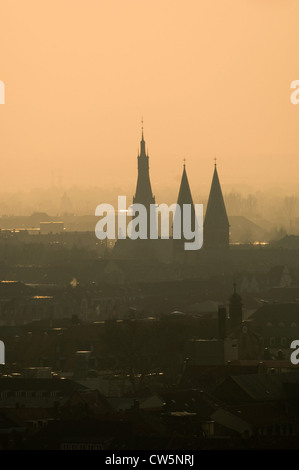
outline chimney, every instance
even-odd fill
[[[226,307],[223,305],[219,305],[218,308],[218,339],[220,340],[224,340],[226,337]]]

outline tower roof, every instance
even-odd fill
[[[183,221],[183,205],[191,205],[191,230],[194,231],[195,227],[195,211],[191,192],[186,171],[186,166],[184,164],[182,177],[178,196],[177,205],[180,206],[180,212],[176,211],[174,215],[174,224],[178,217],[180,217],[181,225],[182,227]]]
[[[138,164],[138,174],[136,190],[135,195],[133,198],[133,203],[140,203],[146,205],[155,203],[155,199],[152,192],[149,174],[149,158],[146,154],[145,142],[144,137],[143,128],[142,124],[142,134],[140,144],[140,153],[137,158]]]
[[[140,143],[140,152],[139,156],[142,157],[146,157],[145,141],[144,139],[143,126],[142,128],[142,137]]]
[[[140,151],[139,155],[140,157],[144,157],[148,156],[146,154],[145,142],[144,137],[143,118],[143,116],[141,119],[141,128],[142,132],[140,144]]]
[[[212,228],[223,227],[229,227],[229,223],[225,205],[223,196],[218,175],[217,167],[215,163],[214,173],[206,211],[205,220],[205,226],[214,227]]]
[[[186,167],[184,163],[182,178],[181,179],[181,183],[178,197],[177,204],[181,206],[184,204],[190,204],[194,206],[188,179],[186,171]]]

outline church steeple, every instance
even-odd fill
[[[184,204],[188,204],[190,203],[194,208],[191,192],[187,175],[186,168],[185,159],[184,161],[183,170],[179,192],[177,203],[177,204],[181,205]]]
[[[181,228],[182,226],[182,222],[183,204],[187,204],[191,206],[191,230],[194,231],[195,227],[195,212],[194,205],[191,192],[189,183],[186,170],[185,159],[184,161],[183,170],[180,187],[178,196],[177,203],[180,207],[181,213]],[[174,218],[175,223],[175,219],[178,215],[176,211]]]
[[[213,178],[206,211],[204,223],[204,248],[229,248],[229,223],[218,174],[216,162],[215,162]]]
[[[145,144],[143,128],[143,120],[142,122],[142,137],[140,143],[140,156],[142,156],[146,157],[146,153]]]
[[[142,204],[146,208],[147,212],[147,230],[148,238],[150,235],[150,206],[155,204],[155,198],[152,192],[149,173],[149,157],[146,153],[146,149],[145,144],[143,128],[143,120],[142,122],[142,134],[140,144],[140,152],[137,158],[138,164],[138,174],[136,190],[135,195],[133,198],[133,204]]]
[[[135,195],[133,198],[133,204],[137,203],[142,204],[149,210],[149,204],[155,204],[155,199],[152,193],[149,172],[149,158],[146,151],[143,128],[143,120],[142,122],[142,135],[140,143],[140,152],[137,158],[138,162],[138,176],[136,190]]]

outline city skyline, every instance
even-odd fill
[[[210,464],[213,450],[245,451],[261,449],[298,449],[299,424],[299,66],[297,59],[299,0],[109,0],[50,0],[0,0],[0,151],[2,167],[0,174],[0,451],[47,450],[99,450],[100,465],[182,464],[199,467],[205,453]]]

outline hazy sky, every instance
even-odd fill
[[[295,106],[290,103],[290,83],[299,78],[299,0],[293,0],[12,0],[0,0],[0,78],[6,85],[6,104],[0,106],[0,149],[2,161],[0,177],[1,190],[29,189],[36,186],[49,187],[60,172],[63,185],[131,187],[135,191],[137,171],[137,149],[140,139],[140,121],[143,114],[146,143],[149,149],[151,178],[154,195],[159,203],[159,187],[177,187],[181,176],[183,157],[187,158],[187,170],[193,192],[200,193],[210,186],[214,159],[217,155],[220,179],[224,186],[263,188],[281,186],[290,188],[299,181],[299,105]]]

